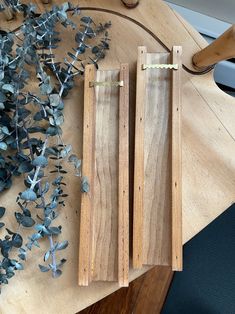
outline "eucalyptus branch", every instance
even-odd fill
[[[111,23],[100,24],[98,28],[93,29],[95,24],[90,17],[84,16],[80,18],[81,25],[79,26],[75,36],[76,47],[73,53],[68,50],[69,62],[66,57],[64,62],[56,61],[56,50],[61,41],[59,32],[55,28],[59,24],[65,27],[77,28],[73,21],[69,19],[68,14],[79,14],[79,8],[67,3],[54,7],[49,11],[37,16],[34,5],[21,4],[18,0],[5,0],[15,13],[22,12],[25,18],[19,30],[13,33],[6,31],[1,31],[0,38],[0,192],[10,188],[13,183],[12,175],[22,176],[26,188],[17,195],[16,202],[19,210],[14,213],[18,227],[15,232],[7,228],[0,240],[0,287],[5,284],[14,276],[16,271],[24,269],[21,261],[25,262],[29,251],[36,247],[40,248],[40,241],[48,239],[48,248],[44,255],[44,261],[47,265],[39,265],[40,271],[45,272],[51,271],[54,278],[62,274],[62,265],[66,262],[66,258],[59,259],[58,251],[64,250],[68,245],[68,240],[58,242],[57,238],[62,232],[62,226],[54,226],[54,221],[65,204],[65,200],[68,195],[64,191],[67,171],[63,167],[63,161],[67,160],[73,164],[76,172],[75,176],[81,176],[81,161],[72,153],[72,146],[62,142],[62,127],[64,120],[63,112],[65,104],[64,98],[74,86],[74,78],[84,73],[84,63],[93,62],[97,68],[97,62],[105,56],[105,51],[109,49],[107,29]],[[28,69],[35,69],[39,84],[39,92],[32,92],[28,85],[33,72]],[[26,240],[20,234],[23,227],[33,230]],[[80,59],[81,54],[85,56],[87,50],[91,51],[94,57]],[[0,207],[0,220],[6,211],[5,207]],[[50,70],[56,82],[54,86],[47,69]],[[5,223],[0,221],[0,231],[4,231]],[[18,249],[18,257],[20,261],[12,257]],[[57,144],[51,145],[53,138],[57,138]],[[83,182],[82,190],[86,190],[87,182]],[[97,34],[104,34],[103,38],[99,41]],[[49,158],[52,162],[49,169]],[[96,43],[91,44],[96,37]],[[0,11],[5,9],[0,6]]]
[[[85,29],[81,36],[79,38],[79,44],[74,57],[72,61],[67,70],[67,74],[59,92],[60,97],[62,97],[62,96],[65,86],[66,83],[70,77],[70,74],[74,65],[78,58],[78,57],[82,52],[81,48],[84,46],[84,41],[87,36],[88,32],[90,28],[90,24],[93,22],[92,19],[88,18],[87,22],[85,25]],[[92,35],[93,37],[93,34]],[[95,34],[94,35],[95,37]]]

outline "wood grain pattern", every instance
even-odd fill
[[[183,58],[183,64],[189,68],[195,70],[192,63],[192,56],[201,49],[207,46],[206,40],[196,32],[192,28],[188,23],[180,19],[179,15],[163,1],[159,0],[142,0],[136,8],[132,10],[127,10],[127,7],[123,5],[120,0],[114,0],[110,1],[102,0],[82,0],[78,3],[80,7],[87,7],[104,9],[119,13],[138,22],[142,23],[151,33],[156,34],[159,39],[170,51],[173,45],[177,45],[179,44],[183,46],[184,53]],[[20,23],[21,19],[17,19],[15,23],[6,24],[3,20],[1,23],[8,28],[12,29]],[[128,31],[128,40],[133,41],[133,35],[139,37],[131,28]],[[38,7],[40,12],[43,12],[43,8],[41,0],[34,0]],[[50,5],[55,5],[62,4],[65,0],[51,0]],[[124,30],[122,26],[126,23],[125,19],[119,17],[120,31]],[[145,38],[143,37],[142,42],[139,42],[138,45],[145,45]],[[135,28],[137,32],[141,29],[135,24]],[[46,9],[48,9],[49,5],[45,5]],[[76,1],[71,1],[77,5]],[[124,0],[127,1],[136,1],[134,0]],[[158,24],[154,22],[158,20]],[[119,63],[124,61],[119,60]],[[90,12],[86,14],[90,15]],[[164,46],[160,44],[159,46]]]
[[[92,261],[92,281],[117,281],[118,279],[118,199],[118,118],[119,96],[119,88],[106,86],[95,87],[96,95],[96,127],[95,164],[95,181],[94,200],[93,231],[92,252],[93,250]],[[108,70],[106,71],[97,71],[96,81],[119,81],[119,71]]]
[[[135,141],[134,164],[134,196],[133,209],[134,207],[133,216],[133,268],[141,268],[143,263],[143,202],[144,188],[144,136],[145,114],[144,112],[145,96],[146,72],[142,70],[142,64],[146,64],[146,56],[147,52],[146,47],[138,47],[137,71],[136,96],[136,106],[135,129]]]
[[[181,59],[182,55],[182,47],[174,46],[172,50],[172,64],[178,64],[178,70],[172,70],[172,93],[171,97],[172,101],[172,123],[171,146],[171,153],[172,159],[171,163],[172,167],[172,176],[171,180],[172,196],[172,269],[177,271],[182,270],[183,264],[182,247],[183,249],[182,238],[182,119],[181,96],[181,77],[182,63]]]
[[[171,126],[170,112],[171,104],[170,89],[171,91],[171,70],[165,69],[146,69],[145,119],[144,138],[144,204],[143,219],[144,223],[143,234],[143,263],[149,265],[171,265],[171,178],[170,174],[171,168],[170,144]],[[147,64],[166,64],[171,63],[170,53],[147,53]]]
[[[234,24],[225,32],[205,48],[198,52],[193,56],[193,64],[194,64],[196,68],[202,68],[202,69],[215,64],[223,60],[226,60],[235,57],[235,24]]]
[[[87,65],[85,70],[84,101],[83,158],[83,176],[87,178],[90,185],[90,192],[82,194],[81,207],[79,263],[79,285],[88,285],[90,281],[118,281],[120,286],[128,286],[129,280],[129,139],[129,124],[128,120],[129,110],[129,68],[127,64],[122,64],[119,70],[95,71],[94,65]],[[120,80],[124,82],[122,87],[105,85],[90,86],[92,82],[116,82]]]
[[[118,183],[118,209],[119,213],[118,222],[118,280],[120,286],[128,286],[129,282],[129,68],[128,64],[121,64],[120,69],[120,81],[124,81],[124,86],[119,88],[119,140]]]
[[[175,46],[172,53],[173,59],[169,53],[146,53],[146,65],[177,63],[180,69],[176,70],[149,68],[138,73],[139,63],[137,66],[137,80],[143,77],[143,72],[145,73],[144,82],[141,86],[137,85],[137,98],[141,102],[137,102],[136,111],[136,142],[138,146],[140,138],[140,134],[144,135],[142,140],[143,146],[141,151],[135,151],[135,164],[140,155],[144,163],[143,173],[143,177],[139,177],[139,172],[136,173],[138,180],[134,179],[134,191],[138,191],[139,181],[144,185],[141,211],[143,224],[136,227],[134,219],[134,231],[135,227],[139,231],[133,234],[133,242],[143,244],[143,258],[142,263],[148,265],[172,265],[173,269],[178,270],[182,269],[182,192],[181,183],[182,179],[181,168],[181,109],[180,105],[181,91],[180,75],[181,71],[181,48]],[[138,118],[139,105],[144,110],[144,126],[139,125]],[[134,216],[139,215],[140,209],[136,204],[134,198]],[[139,48],[139,59],[141,56],[141,48]]]
[[[109,313],[116,314],[128,314],[132,313],[137,314],[150,313],[154,313],[158,314],[160,313],[166,297],[173,275],[171,267],[163,266],[158,266],[153,268],[143,275],[131,282],[129,288],[122,288],[118,290],[118,291],[103,299],[86,309],[78,313],[81,314],[105,314]]]
[[[182,70],[182,138],[183,220],[183,243],[187,242],[234,202],[235,180],[235,161],[234,157],[235,145],[235,99],[227,95],[217,87],[214,81],[212,72],[202,76],[196,76]],[[69,193],[66,206],[61,212],[56,223],[63,225],[63,237],[59,237],[58,241],[67,239],[70,243],[64,254],[59,256],[68,259],[63,269],[63,275],[57,280],[51,279],[50,275],[37,272],[37,265],[42,262],[43,255],[47,247],[47,243],[41,243],[41,248],[29,255],[24,272],[18,272],[12,282],[2,290],[0,306],[0,312],[4,314],[24,314],[31,313],[40,314],[44,312],[50,314],[70,314],[82,309],[120,288],[117,282],[99,282],[93,283],[87,287],[79,287],[77,283],[77,261],[79,237],[80,187],[79,181],[71,170],[66,189]],[[112,20],[112,26],[109,31],[111,39],[110,48],[106,57],[99,65],[102,69],[117,69],[121,62],[128,62],[130,70],[130,151],[133,151],[134,132],[135,92],[137,47],[145,45],[149,52],[169,52],[173,45],[182,45],[184,52],[182,58],[184,65],[190,65],[192,61],[192,56],[199,50],[207,45],[202,36],[189,24],[162,1],[158,0],[141,1],[137,9],[129,10],[118,0],[82,0],[78,3],[83,7],[96,7],[110,9],[120,14],[127,15],[149,28],[155,36],[159,37],[165,45],[164,47],[142,28],[131,21],[116,15],[105,12],[83,10],[81,14],[91,16],[97,24]],[[63,126],[63,139],[65,143],[72,144],[74,153],[82,158],[83,106],[83,82],[79,78],[75,83],[75,87],[65,99],[65,122]],[[63,27],[57,29],[61,32],[62,44],[58,52],[58,60],[62,60],[66,55],[66,51],[73,51],[75,31]],[[15,199],[18,192],[25,188],[21,181],[17,177],[11,189],[0,195],[0,203],[8,208],[16,208]],[[0,16],[0,26],[4,29],[15,29],[19,24],[21,19],[17,18],[9,22]],[[12,231],[17,230],[17,225],[13,215],[5,215],[4,221]],[[139,276],[149,268],[137,270],[130,269],[130,281]],[[73,21],[79,26],[79,16],[73,16]],[[31,91],[38,82],[32,82]],[[38,0],[36,4],[42,7],[42,2]],[[56,0],[57,5],[65,0]],[[28,230],[24,230],[26,237]]]
[[[84,91],[84,109],[83,132],[83,153],[82,176],[88,179],[89,185],[89,192],[85,193],[82,193],[81,198],[80,228],[79,247],[78,276],[78,285],[87,286],[91,280],[90,276],[91,258],[91,253],[92,249],[91,245],[92,229],[92,219],[94,203],[93,199],[94,191],[94,175],[95,169],[94,165],[95,145],[95,128],[96,130],[95,115],[96,110],[94,88],[89,87],[89,83],[95,80],[96,73],[94,65],[87,65],[85,70]]]

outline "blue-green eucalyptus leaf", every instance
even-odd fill
[[[40,133],[44,134],[46,131],[46,129],[42,127],[36,126],[35,127],[31,127],[26,130],[30,133]]]
[[[49,96],[50,104],[51,106],[55,107],[59,106],[60,102],[62,102],[61,98],[60,98],[59,94],[52,94]]]
[[[44,221],[44,223],[46,228],[49,227],[52,221],[53,220],[49,217],[46,217]]]
[[[38,266],[39,266],[41,272],[47,272],[51,269],[50,268],[39,264]]]
[[[68,156],[68,155],[71,151],[72,150],[72,146],[71,145],[67,145],[61,150],[60,155],[63,159],[64,158],[67,156]]]
[[[93,21],[91,17],[87,16],[83,16],[81,19],[81,23],[82,22],[86,24],[90,24],[94,22]]]
[[[15,89],[13,85],[9,84],[4,84],[2,87],[2,89],[8,92],[11,92],[13,94],[15,91]]]
[[[84,193],[88,193],[90,190],[90,188],[89,184],[88,179],[85,175],[83,178],[82,176],[81,188],[81,192]]]
[[[21,220],[21,225],[28,228],[28,227],[32,227],[35,223],[35,222],[32,218],[27,216],[23,216]]]
[[[10,134],[9,130],[7,126],[3,126],[0,128],[2,133],[6,135],[10,135]]]
[[[38,166],[43,168],[47,166],[48,165],[48,161],[46,157],[44,156],[40,156],[36,157],[32,162],[32,165],[37,167]]]
[[[49,250],[45,253],[44,258],[45,263],[49,258],[51,253],[50,254],[50,250]]]
[[[23,248],[21,248],[20,247],[18,256],[21,260],[25,261],[26,259],[26,250]]]
[[[40,233],[36,233],[32,234],[32,235],[30,239],[31,241],[35,241],[43,237],[42,236]]]
[[[49,233],[53,235],[57,235],[61,233],[61,227],[51,227],[49,229],[48,227],[48,231],[51,232]]]
[[[26,259],[26,255],[24,254],[18,254],[18,256],[21,260],[25,261]]]
[[[21,235],[16,233],[16,234],[13,235],[12,239],[12,243],[14,247],[19,248],[22,246],[23,240]]]
[[[50,135],[51,136],[55,136],[59,134],[61,134],[61,129],[60,131],[59,127],[55,127],[51,126],[46,130],[46,134]]]
[[[52,91],[53,88],[52,87],[48,82],[48,84],[44,83],[42,85],[41,83],[40,90],[43,96],[44,95],[49,95]]]
[[[23,200],[30,201],[35,201],[37,199],[37,195],[36,194],[33,190],[29,189],[26,190],[20,194],[20,198]]]
[[[7,149],[7,144],[4,142],[0,142],[0,150],[2,150],[6,151]]]
[[[68,245],[68,241],[66,241],[68,240],[64,241],[60,243],[59,242],[56,249],[58,250],[62,250],[66,249]]]
[[[0,207],[0,217],[1,219],[4,215],[6,211],[6,208],[4,207]]]
[[[25,161],[21,163],[18,169],[19,172],[22,173],[27,173],[31,171],[32,171],[33,167],[34,168],[31,162],[27,161]]]
[[[54,278],[57,278],[61,276],[62,274],[62,270],[58,269],[54,272]]]
[[[7,277],[8,279],[12,278],[15,274],[13,271],[8,271],[7,273]]]
[[[42,224],[36,224],[34,227],[35,230],[39,232],[45,232],[46,231],[46,227]]]
[[[13,259],[12,259],[10,263],[11,263],[11,266],[12,264],[15,268],[15,269],[19,270],[23,270],[24,269],[22,264],[17,261]]]

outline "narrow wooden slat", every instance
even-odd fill
[[[88,193],[82,193],[81,200],[80,232],[79,243],[79,266],[78,281],[79,285],[86,286],[89,284],[90,280],[91,265],[90,260],[91,262],[92,224],[93,201],[94,185],[94,158],[95,136],[95,107],[94,88],[89,87],[89,82],[95,80],[96,73],[94,65],[87,65],[85,71],[84,94],[84,109],[83,132],[83,152],[82,175],[87,178],[90,188]]]
[[[182,63],[181,59],[182,55],[182,47],[178,46],[174,46],[172,52],[172,63],[180,65],[178,70],[173,70],[172,77],[172,269],[176,271],[182,270],[182,156],[181,123],[182,118],[181,115],[181,73]]]
[[[138,47],[137,73],[136,100],[136,108],[135,131],[135,136],[134,177],[134,197],[133,220],[133,268],[141,268],[143,261],[143,204],[144,182],[144,107],[146,91],[145,89],[146,79],[145,74],[147,72],[142,70],[142,64],[146,64],[146,47]]]
[[[119,213],[118,224],[118,280],[120,286],[128,286],[129,282],[129,69],[128,64],[121,64],[120,73],[120,81],[124,81],[124,86],[119,88],[119,166],[118,175],[119,179],[118,194],[118,209]]]

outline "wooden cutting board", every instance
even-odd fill
[[[234,201],[235,187],[235,161],[234,157],[235,145],[235,100],[221,91],[216,85],[213,79],[213,72],[200,76],[183,71],[182,76],[183,178],[183,239],[184,243],[190,239],[226,209]],[[187,23],[163,2],[159,0],[142,0],[137,8],[132,10],[126,9],[119,0],[80,0],[79,6],[93,8],[84,10],[83,14],[93,16],[97,22],[112,21],[112,27],[109,32],[112,39],[111,48],[106,59],[99,65],[103,69],[117,69],[121,62],[129,63],[130,69],[130,155],[133,156],[134,131],[135,88],[135,75],[138,46],[146,46],[149,52],[165,52],[171,50],[173,45],[181,45],[183,49],[183,64],[192,70],[191,61],[192,55],[206,45],[204,39]],[[76,177],[70,175],[68,189],[70,196],[65,209],[58,218],[64,225],[64,238],[68,239],[70,244],[66,252],[67,264],[64,268],[64,275],[56,281],[47,275],[36,271],[37,266],[42,259],[43,249],[36,251],[30,256],[24,272],[19,272],[9,285],[2,290],[0,306],[0,313],[7,314],[31,313],[70,314],[82,309],[118,289],[118,283],[93,283],[88,287],[77,287],[77,272],[78,250],[80,189]],[[65,112],[64,141],[72,144],[76,153],[81,156],[82,140],[83,83],[78,81],[77,86],[67,98]],[[13,211],[15,210],[15,197],[21,188],[20,181],[16,180],[13,189],[0,196],[0,202]],[[73,33],[66,29],[62,35],[64,48],[72,47]],[[139,271],[130,270],[130,280],[140,276],[146,269]],[[15,222],[13,215],[6,224],[14,227]],[[9,27],[15,28],[18,23],[10,22]],[[0,27],[6,25],[1,16]]]

